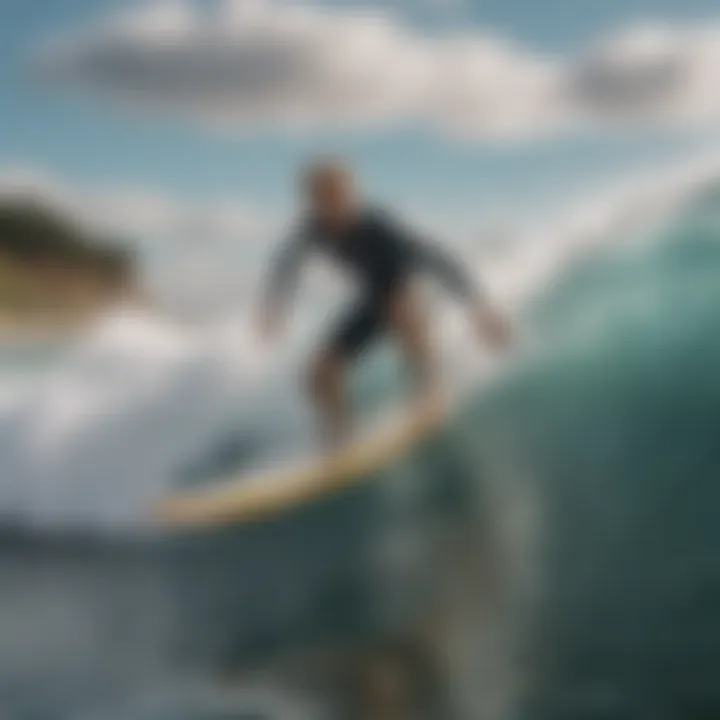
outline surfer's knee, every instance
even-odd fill
[[[430,335],[429,320],[425,304],[416,289],[410,285],[400,289],[391,300],[388,309],[388,318],[391,329],[407,353],[420,356],[430,354]]]
[[[343,369],[343,364],[341,359],[330,353],[325,353],[314,360],[309,371],[307,381],[307,387],[309,395],[316,399],[325,398],[337,391],[342,381]]]

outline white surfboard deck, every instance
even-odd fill
[[[190,490],[171,495],[162,502],[157,512],[157,522],[168,528],[199,528],[217,525],[238,524],[267,520],[329,494],[357,484],[363,479],[387,466],[419,444],[441,425],[447,414],[447,400],[435,397],[416,401],[395,412],[384,421],[336,452],[278,470],[242,475],[195,490]]]

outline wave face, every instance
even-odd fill
[[[580,267],[565,276],[533,311],[547,333],[544,357],[484,401],[484,411],[494,418],[489,431],[500,436],[494,446],[505,444],[512,462],[541,489],[544,515],[544,596],[538,616],[532,699],[526,701],[528,717],[553,718],[714,717],[720,708],[720,693],[713,679],[720,665],[720,626],[715,605],[720,586],[720,528],[713,519],[720,497],[717,480],[720,458],[715,429],[720,421],[720,313],[720,217],[717,186],[700,191],[664,228],[654,243]]]
[[[259,461],[263,455],[279,453],[290,456],[311,437],[300,375],[319,323],[305,318],[283,353],[258,347],[244,314],[200,328],[187,328],[148,313],[122,310],[104,320],[73,349],[48,348],[45,364],[41,348],[20,355],[0,350],[0,518],[15,525],[114,531],[140,525],[153,501],[181,482],[234,471],[242,461]],[[504,254],[479,258],[491,289],[520,318],[529,316],[526,325],[542,346],[570,343],[578,332],[597,343],[616,314],[657,313],[658,332],[669,331],[680,306],[666,309],[668,293],[681,293],[712,303],[714,246],[712,213],[719,162],[690,165],[657,181],[604,196],[569,213],[557,222],[517,231]],[[450,374],[464,370],[463,363],[476,366],[481,357],[465,350],[467,333],[452,314],[440,326]],[[395,381],[379,362],[364,373],[358,393],[361,402],[378,401],[390,392]],[[657,250],[643,255],[644,242]]]
[[[621,212],[584,234],[565,225],[544,249],[544,283],[497,276],[535,336],[531,354],[469,395],[441,439],[359,489],[272,524],[186,538],[164,539],[141,536],[142,521],[153,502],[177,483],[202,480],[284,448],[288,453],[307,440],[307,417],[297,401],[296,355],[268,361],[241,344],[242,330],[224,325],[192,333],[152,317],[119,314],[45,370],[11,374],[0,394],[0,510],[9,524],[35,531],[0,543],[0,565],[11,589],[0,616],[0,695],[19,716],[52,712],[54,717],[214,717],[203,681],[228,667],[273,666],[278,658],[300,655],[302,666],[325,667],[315,648],[355,648],[367,639],[422,634],[446,661],[448,693],[462,716],[564,718],[717,717],[720,632],[715,603],[720,587],[717,522],[720,330],[720,191],[710,175],[665,192],[661,206],[643,204],[642,229]],[[244,708],[273,717],[302,717],[308,695],[280,695],[274,672],[242,690]],[[37,531],[52,529],[118,534],[135,541],[40,540]]]

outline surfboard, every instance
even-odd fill
[[[434,396],[413,402],[393,413],[369,431],[336,451],[304,462],[290,465],[280,470],[269,470],[232,478],[197,489],[176,493],[163,500],[157,510],[156,521],[166,528],[187,529],[265,521],[313,501],[352,486],[388,466],[412,450],[440,426],[447,413],[447,399]]]

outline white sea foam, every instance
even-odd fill
[[[0,378],[0,517],[30,526],[122,527],[142,522],[153,502],[171,487],[181,473],[228,433],[259,433],[279,443],[301,428],[298,371],[303,352],[311,343],[312,320],[303,320],[294,340],[281,351],[261,347],[251,332],[245,314],[228,313],[225,319],[191,329],[147,312],[121,310],[104,319],[68,355],[45,372],[27,377]],[[572,263],[592,249],[625,243],[648,234],[718,178],[719,156],[709,154],[701,161],[667,172],[652,171],[648,177],[598,197],[555,222],[516,232],[504,252],[479,257],[489,287],[505,306],[514,312]],[[447,348],[457,347],[464,331],[460,322],[451,318],[444,326]],[[449,356],[468,358],[468,354],[449,351]]]

